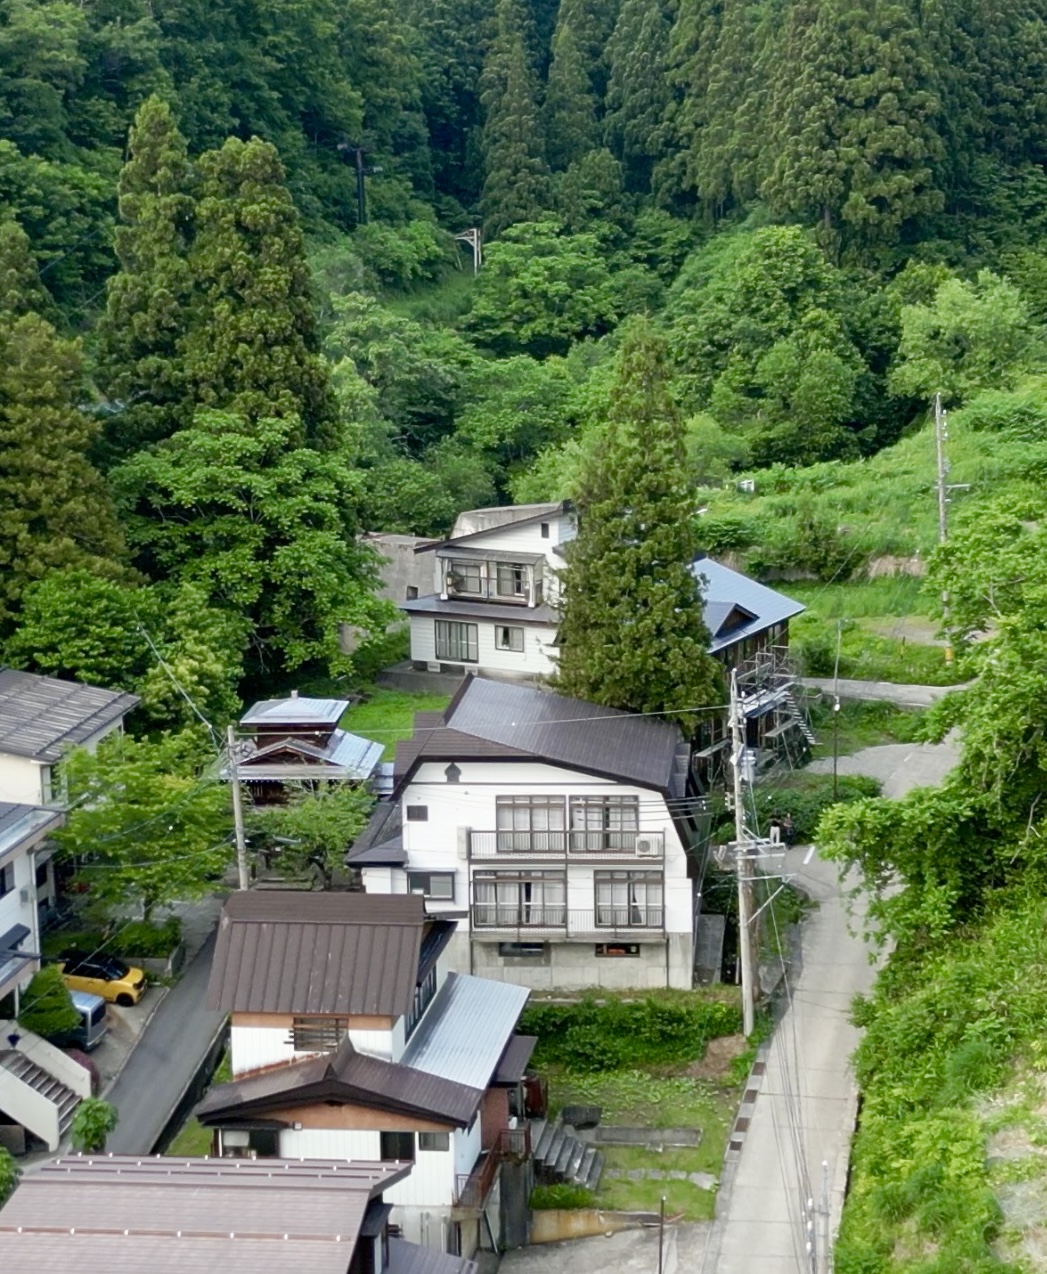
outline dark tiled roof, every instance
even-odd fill
[[[413,738],[397,746],[396,775],[400,787],[421,760],[457,760],[534,758],[675,795],[681,781],[679,758],[685,745],[678,727],[657,718],[638,716],[510,683],[468,676],[444,714],[417,714]]]
[[[397,1016],[408,1011],[413,1001],[424,922],[424,901],[416,895],[387,896],[352,893],[311,893],[272,891],[242,891],[229,897],[221,917],[208,994],[208,1008],[226,1011],[310,1014],[349,1014]]]
[[[400,802],[381,801],[376,805],[366,826],[347,853],[346,863],[354,867],[373,865],[404,866],[408,860],[402,841],[402,820]]]
[[[389,1262],[387,1268],[388,1274],[476,1274],[478,1267],[474,1261],[410,1243],[398,1238],[390,1238],[388,1248]]]
[[[453,598],[443,600],[436,593],[400,603],[400,609],[411,614],[426,614],[522,624],[554,625],[559,622],[559,612],[546,604],[530,607],[481,601],[476,602]]]
[[[289,1269],[308,1269],[311,1274],[346,1274],[370,1200],[407,1175],[407,1167],[373,1162],[136,1158],[113,1156],[57,1159],[25,1177],[0,1214],[0,1268],[46,1274],[143,1274],[220,1274],[282,1274]]]
[[[327,1102],[349,1103],[441,1121],[463,1128],[470,1124],[483,1097],[483,1091],[422,1070],[357,1053],[347,1036],[335,1054],[284,1065],[213,1088],[195,1112],[200,1121],[211,1126],[283,1109],[323,1104]]]
[[[140,702],[135,695],[5,668],[0,670],[0,753],[29,757],[42,762],[57,762],[65,750],[85,742],[120,720]]]
[[[515,1085],[522,1079],[538,1041],[538,1036],[515,1035],[509,1041],[491,1082],[496,1085]]]

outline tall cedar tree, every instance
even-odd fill
[[[8,322],[27,313],[46,314],[52,307],[51,298],[42,284],[26,233],[15,220],[2,220],[0,224],[0,321]]]
[[[537,101],[537,79],[527,57],[524,36],[524,19],[517,0],[499,0],[496,35],[486,58],[482,80],[481,102],[485,112],[482,142],[486,172],[481,201],[486,235],[494,236],[515,223],[538,219],[549,199],[548,172],[543,153]]]
[[[624,0],[607,51],[609,69],[604,126],[606,142],[624,167],[630,189],[646,192],[649,186],[654,159],[660,148],[659,140],[669,106],[668,57],[670,26],[670,9],[667,3],[648,0]]]
[[[707,652],[709,636],[703,620],[701,587],[691,568],[698,551],[692,495],[687,484],[683,425],[668,394],[665,346],[644,318],[631,321],[620,351],[606,438],[582,474],[577,502],[579,525],[563,576],[563,612],[557,689],[571,696],[630,711],[663,713],[723,702],[718,667]],[[686,733],[693,732],[699,717],[682,711],[677,719]]]
[[[563,170],[596,146],[598,135],[595,110],[591,87],[577,42],[570,25],[562,25],[557,32],[553,45],[553,57],[547,82],[543,113],[547,158],[553,171]]]
[[[303,236],[294,204],[284,184],[284,171],[275,147],[254,137],[247,143],[231,137],[220,150],[205,153],[199,160],[200,183],[196,236],[189,259],[197,292],[193,328],[186,343],[186,370],[197,405],[230,411],[249,421],[276,417],[301,420],[304,441],[327,446],[335,441],[337,410],[319,344]]]
[[[619,0],[561,0],[557,13],[557,31],[569,26],[580,54],[596,102],[602,103],[606,92],[608,73],[607,56],[608,44],[618,16]]]
[[[25,303],[34,303],[43,295],[24,233],[9,224],[0,239],[4,283],[21,279],[22,295],[5,290],[0,318],[0,630],[11,627],[24,587],[54,569],[81,565],[107,573],[120,570],[115,562],[123,556],[123,541],[102,480],[86,457],[98,429],[76,406],[82,394],[82,363],[79,343],[60,338],[51,324],[34,311],[25,312]]]
[[[105,392],[121,406],[107,426],[106,453],[117,460],[148,444],[169,436],[191,419],[192,407],[181,352],[190,324],[192,285],[188,256],[194,220],[193,178],[186,145],[169,104],[154,95],[141,105],[130,134],[129,156],[119,176],[119,224],[115,233],[115,247],[120,269],[109,279],[106,311],[99,324],[98,380]]]

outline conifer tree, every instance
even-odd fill
[[[552,171],[562,171],[597,145],[597,126],[591,87],[571,26],[561,25],[555,37],[542,115],[546,142],[546,155]]]
[[[707,652],[709,636],[703,620],[701,588],[691,569],[697,552],[693,502],[686,478],[683,425],[668,393],[664,345],[645,319],[632,320],[621,346],[605,441],[587,460],[578,488],[578,537],[570,544],[564,573],[560,663],[556,687],[568,695],[627,710],[669,713],[723,701],[717,666]],[[696,716],[682,711],[678,719],[686,732],[694,731]]]
[[[606,94],[604,127],[607,144],[624,165],[629,188],[646,191],[649,186],[653,165],[670,100],[668,77],[668,60],[671,23],[667,4],[648,0],[624,0],[607,51],[609,77]]]
[[[119,179],[119,223],[114,237],[120,269],[109,279],[106,311],[99,324],[98,380],[110,398],[121,406],[107,427],[108,451],[115,460],[143,446],[168,436],[191,419],[192,406],[181,355],[191,316],[192,281],[187,258],[194,222],[193,176],[185,142],[168,103],[153,95],[140,107],[130,134],[129,155]]]
[[[114,562],[123,555],[122,538],[101,477],[90,465],[86,455],[98,429],[75,405],[81,394],[81,355],[78,343],[59,338],[53,327],[34,312],[0,323],[0,630],[11,625],[25,586],[54,569],[79,565],[106,573],[119,569]]]
[[[28,237],[16,220],[0,220],[0,322],[9,322],[22,315],[32,312],[44,314],[51,308],[51,300],[41,281]]]
[[[517,0],[499,0],[496,35],[486,58],[482,80],[481,103],[486,113],[482,140],[486,174],[481,200],[486,235],[493,236],[517,222],[537,219],[548,202],[548,172],[543,155],[537,104],[537,79],[527,57],[524,38],[524,20]]]
[[[556,33],[566,27],[570,27],[584,68],[588,76],[593,96],[597,104],[602,104],[606,91],[608,72],[607,49],[618,15],[619,0],[561,0],[557,13]]]
[[[334,440],[337,411],[319,345],[302,231],[275,146],[255,138],[245,142],[231,137],[220,150],[205,153],[199,161],[200,180],[196,236],[189,259],[197,295],[192,330],[186,342],[186,372],[196,404],[234,412],[246,420],[269,418],[301,419],[305,440],[328,445]]]

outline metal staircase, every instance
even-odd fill
[[[805,709],[798,703],[793,689],[788,689],[784,695],[784,703],[788,706],[794,717],[797,726],[810,746],[817,745],[817,737],[811,727]]]
[[[591,1144],[586,1143],[577,1136],[573,1128],[559,1121],[531,1120],[531,1140],[536,1178],[543,1184],[575,1184],[594,1191],[598,1188],[604,1167],[604,1156]]]

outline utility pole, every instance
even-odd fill
[[[944,545],[947,539],[948,479],[949,466],[946,456],[947,428],[947,416],[942,406],[940,393],[936,393],[934,402],[936,443],[939,544]],[[942,590],[943,622],[946,642],[945,651],[945,659],[948,664],[953,663],[953,650],[949,625],[949,596],[947,588]]]
[[[738,895],[738,933],[742,988],[743,1031],[746,1038],[753,1034],[756,996],[752,945],[753,869],[752,854],[754,850],[745,823],[743,768],[746,748],[743,710],[737,684],[737,673],[732,668],[730,699],[730,724],[732,739],[733,786],[735,821],[735,855]]]
[[[475,227],[455,235],[453,239],[469,244],[473,252],[473,272],[475,277],[483,263],[482,232],[480,228]]]
[[[838,732],[840,705],[839,690],[839,666],[842,638],[842,620],[838,619],[837,628],[837,643],[834,676],[833,707],[833,798],[835,803],[838,799]]]
[[[227,762],[232,799],[237,859],[238,885],[239,890],[247,890],[250,886],[250,875],[248,866],[240,782],[235,750],[236,744],[234,729],[231,723],[227,728]]]
[[[363,225],[367,223],[367,216],[365,186],[365,176],[380,174],[383,169],[379,166],[369,167],[365,165],[364,160],[365,149],[362,145],[351,142],[342,142],[337,145],[337,150],[343,154],[354,154],[355,160],[357,207],[357,225]]]

